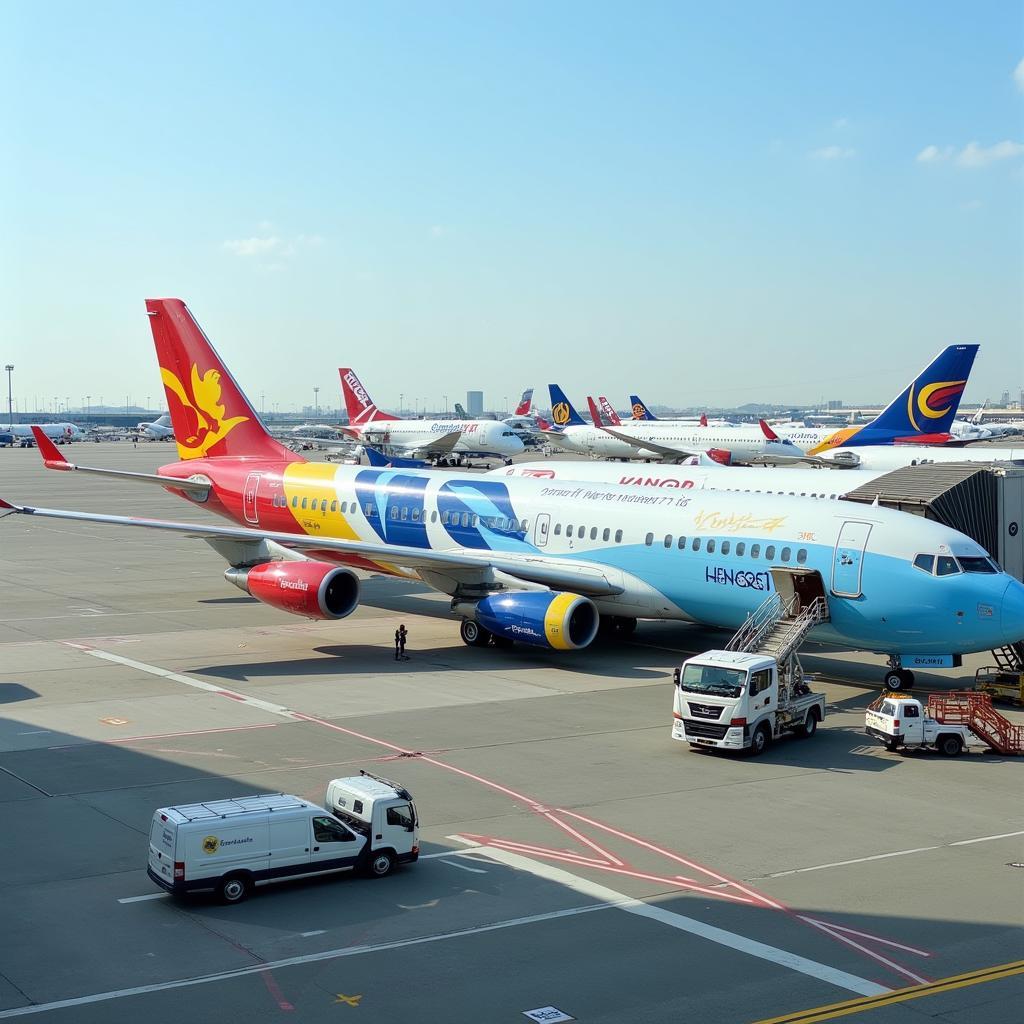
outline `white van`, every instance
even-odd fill
[[[173,895],[214,890],[226,904],[245,900],[255,885],[324,873],[362,869],[372,877],[389,875],[396,864],[416,862],[419,854],[417,817],[411,795],[404,789],[376,776],[332,780],[327,794],[343,808],[342,820],[324,808],[295,796],[283,794],[242,797],[158,809],[153,816],[150,836],[148,874],[154,882]]]

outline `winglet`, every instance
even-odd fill
[[[770,441],[779,441],[780,439],[778,434],[763,420],[759,420],[759,425],[766,439]]]
[[[53,442],[38,425],[31,425],[32,432],[46,468],[66,471],[74,468],[64,457]]]

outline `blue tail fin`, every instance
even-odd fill
[[[585,421],[575,409],[561,388],[555,384],[549,384],[549,391],[553,421],[556,427],[577,426],[585,425]]]
[[[637,395],[630,395],[630,401],[632,412],[632,418],[635,420],[647,420],[652,421],[658,418],[651,412],[643,401]]]
[[[810,454],[841,445],[859,446],[921,441],[941,441],[946,439],[958,409],[979,345],[949,345],[873,420],[867,424],[838,431],[812,450]]]

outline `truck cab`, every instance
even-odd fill
[[[866,733],[882,742],[887,750],[894,751],[898,749],[935,749],[946,756],[957,756],[976,738],[971,729],[962,724],[939,722],[928,713],[928,707],[915,697],[894,693],[886,693],[882,699],[867,710],[865,721]]]
[[[674,674],[675,683],[672,738],[699,747],[746,751],[755,756],[763,752],[773,740],[789,733],[812,737],[824,716],[824,695],[812,693],[804,683],[798,660],[794,656],[788,660],[781,673],[777,660],[767,655],[721,650],[712,650],[687,660]]]
[[[340,821],[366,839],[368,849],[367,862],[370,873],[378,877],[388,874],[395,864],[414,863],[419,857],[418,820],[415,804],[409,791],[391,781],[364,771],[359,776],[333,779],[327,787],[326,806]]]

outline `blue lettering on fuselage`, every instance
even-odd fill
[[[766,572],[757,572],[745,570],[734,570],[719,566],[705,568],[705,578],[707,582],[760,591],[768,591],[770,587],[770,574]]]

